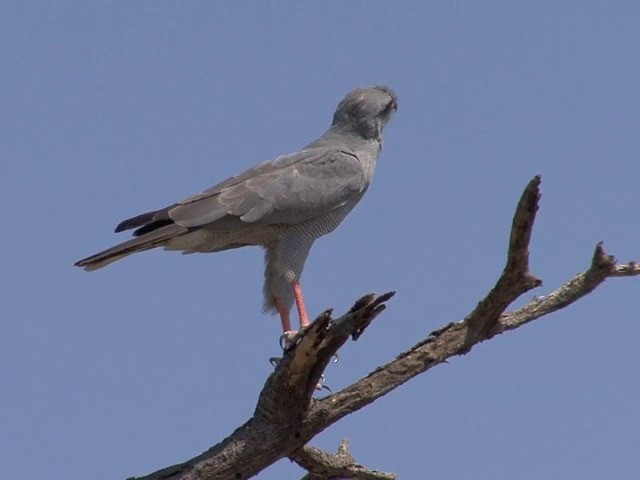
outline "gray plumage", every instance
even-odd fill
[[[124,221],[117,226],[116,232],[136,228],[133,239],[79,261],[74,264],[91,272],[133,253],[159,247],[169,250],[180,250],[184,253],[213,252],[252,245],[263,247],[266,251],[265,262],[264,307],[266,311],[290,311],[294,301],[292,284],[299,281],[309,250],[316,239],[333,231],[363,196],[371,181],[382,144],[382,130],[397,107],[396,94],[387,87],[378,86],[355,89],[346,95],[336,109],[331,127],[324,135],[301,150],[257,165],[206,190],[163,209],[146,213]]]

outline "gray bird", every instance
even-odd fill
[[[315,240],[333,231],[364,195],[370,184],[382,143],[382,131],[397,107],[397,97],[390,88],[383,86],[356,88],[347,94],[337,106],[331,126],[325,134],[299,151],[259,164],[204,191],[165,208],[145,213],[123,221],[116,227],[115,233],[134,228],[133,239],[76,262],[76,266],[93,271],[134,253],[160,247],[185,253],[214,252],[247,246],[262,246],[265,252],[264,311],[280,314],[284,333],[292,332],[290,314],[294,301],[297,306],[301,328],[309,324],[300,284],[300,280],[306,259]]]

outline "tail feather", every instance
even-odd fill
[[[83,268],[87,271],[93,271],[104,267],[111,263],[137,252],[149,250],[163,245],[167,240],[183,234],[189,231],[189,229],[175,224],[171,224],[157,229],[153,231],[122,243],[98,253],[78,261],[73,265]]]
[[[175,206],[175,204],[168,207],[158,210],[147,212],[125,220],[119,223],[115,228],[115,232],[118,233],[122,231],[140,227],[134,234],[135,236],[139,236],[143,234],[173,222],[167,213]]]
[[[150,211],[125,220],[121,222],[117,225],[115,229],[115,233],[117,233],[145,225],[153,221],[153,217],[160,211]]]

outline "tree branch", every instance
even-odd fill
[[[345,416],[362,408],[418,375],[456,355],[464,355],[479,343],[568,306],[594,290],[608,278],[640,275],[640,265],[634,262],[618,266],[614,257],[606,254],[601,243],[597,245],[589,268],[545,297],[538,297],[513,312],[506,312],[507,307],[524,293],[540,285],[541,281],[529,271],[529,245],[540,197],[540,177],[536,176],[526,187],[516,209],[512,225],[506,264],[503,273],[488,294],[464,320],[446,325],[401,354],[395,359],[342,390],[319,400],[312,397],[323,371],[333,356],[349,337],[356,341],[369,325],[384,309],[393,292],[379,296],[367,295],[358,300],[352,309],[337,320],[332,320],[330,310],[323,313],[299,335],[277,363],[276,369],[269,377],[260,395],[253,417],[224,440],[200,455],[182,464],[166,468],[142,478],[146,480],[184,480],[247,479],[283,457],[289,457],[309,468],[310,475],[328,473],[333,456],[304,445],[313,437]],[[320,456],[326,460],[320,467],[315,463]],[[385,478],[352,476],[343,478]],[[345,462],[344,454],[339,460]]]
[[[623,265],[617,265],[614,257],[606,254],[602,246],[602,242],[599,242],[596,247],[590,268],[563,285],[553,292],[545,297],[537,297],[519,309],[513,312],[507,312],[502,315],[500,321],[489,338],[497,334],[514,329],[540,317],[552,313],[569,305],[593,291],[609,277],[626,277],[640,275],[640,265],[635,262],[630,262]]]
[[[542,281],[533,275],[529,269],[529,245],[540,198],[539,186],[541,181],[540,176],[536,176],[529,183],[525,189],[517,206],[512,225],[506,265],[502,274],[494,287],[464,321],[468,326],[466,342],[469,349],[475,344],[487,337],[487,333],[494,327],[503,311],[522,294],[541,285]]]
[[[302,480],[320,480],[343,479],[374,480],[394,480],[398,477],[393,474],[369,469],[357,464],[348,450],[348,439],[343,439],[338,449],[337,454],[331,454],[314,447],[305,446],[293,453],[289,458],[309,472]]]
[[[278,362],[275,370],[269,377],[260,395],[253,417],[228,437],[202,454],[184,463],[166,468],[141,478],[147,480],[182,480],[245,479],[251,477],[281,458],[292,454],[306,444],[317,432],[301,428],[315,402],[312,396],[325,368],[339,349],[350,337],[358,338],[375,317],[385,309],[385,303],[395,294],[391,292],[380,296],[370,294],[359,299],[350,311],[337,320],[331,320],[331,310],[325,311],[306,329],[300,333]]]

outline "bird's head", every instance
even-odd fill
[[[345,96],[337,106],[331,127],[356,134],[364,138],[381,140],[382,130],[397,109],[397,95],[387,86],[372,86],[354,89]]]

